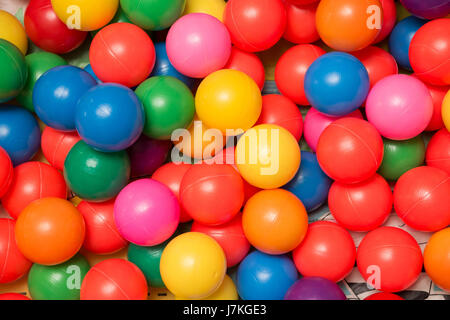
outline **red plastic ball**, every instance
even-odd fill
[[[446,128],[442,128],[442,129],[435,133],[429,142],[427,148],[425,157],[427,165],[433,167],[443,170],[450,176],[450,132]]]
[[[81,286],[80,295],[80,300],[146,300],[148,295],[148,288],[146,279],[143,273],[137,266],[130,262],[122,259],[107,259],[95,265],[89,270],[84,279]]]
[[[347,229],[362,232],[372,230],[382,225],[388,217],[392,209],[393,201],[393,196],[389,185],[384,178],[377,174],[362,182],[354,184],[345,184],[338,182],[334,182],[329,190],[328,199],[328,203],[330,211],[337,222]]]
[[[91,44],[89,55],[91,66],[98,78],[104,82],[115,82],[130,87],[136,86],[146,79],[150,75],[155,63],[155,49],[152,41],[146,32],[137,26],[129,23],[115,23],[107,26],[100,30],[94,38]]]
[[[290,100],[282,95],[271,94],[269,95],[264,95],[262,101],[262,111],[256,125],[263,124],[274,124],[282,127],[286,129],[299,141],[302,135],[303,125],[303,120],[302,115],[298,107]]]
[[[351,53],[362,62],[369,74],[370,86],[371,88],[380,80],[387,76],[399,73],[398,72],[398,67],[395,58],[390,54],[386,51],[378,47],[370,46],[366,48],[359,51]]]
[[[7,152],[1,147],[0,148],[0,198],[6,193],[10,186],[12,182],[13,178],[13,167],[12,162]]]
[[[357,265],[360,272],[364,279],[373,287],[378,290],[389,292],[395,292],[402,291],[410,287],[417,280],[422,269],[423,259],[420,247],[414,238],[407,232],[395,227],[380,227],[368,233],[361,242],[357,251]]]
[[[443,101],[446,95],[450,88],[450,87],[446,86],[435,86],[424,82],[430,93],[432,99],[433,105],[433,112],[432,117],[428,125],[425,130],[428,131],[435,131],[440,129],[444,127],[444,124],[442,116],[442,107]]]
[[[228,268],[236,265],[244,259],[250,248],[250,244],[245,236],[242,224],[242,214],[238,214],[233,219],[226,223],[219,226],[209,226],[194,222],[191,229],[192,232],[200,232],[210,236],[217,241],[224,251],[226,258]]]
[[[299,246],[293,252],[293,258],[298,271],[305,277],[313,276],[326,278],[334,282],[338,282],[344,279],[351,271],[355,264],[356,252],[355,245],[351,236],[344,228],[335,223],[328,221],[318,221],[309,225],[306,236]]]
[[[16,293],[3,293],[5,294],[0,294],[0,300],[32,300],[26,296],[22,294]]]
[[[10,187],[6,194],[1,198],[3,206],[12,218],[17,219],[24,208],[30,203],[35,200],[47,197],[54,197],[66,199],[67,195],[67,187],[63,175],[55,168],[47,164],[35,161],[31,161],[22,164],[14,168],[14,177]]]
[[[395,0],[380,0],[381,6],[382,4],[383,17],[383,21],[381,30],[374,42],[374,44],[377,43],[381,42],[383,40],[390,34],[394,27],[396,23],[397,19],[397,14],[396,5],[394,1]]]
[[[290,2],[285,2],[285,6],[286,10],[287,18],[286,28],[284,33],[283,38],[293,43],[300,44],[305,44],[312,43],[320,39],[319,35],[316,28],[316,21],[315,16],[317,8],[318,3],[314,3],[307,5],[296,5]]]
[[[275,80],[277,87],[283,95],[287,97],[297,104],[302,105],[309,105],[304,89],[304,80],[306,72],[309,67],[317,58],[326,53],[324,50],[317,46],[309,44],[304,44],[295,46],[286,51],[277,62],[275,70]]]
[[[83,43],[88,33],[74,29],[69,29],[57,16],[53,8],[50,0],[31,0],[25,12],[24,21],[25,31],[32,42],[43,50],[59,54],[67,53],[76,49]]]
[[[181,182],[185,174],[189,169],[193,165],[189,164],[183,163],[176,164],[171,162],[162,166],[155,171],[152,176],[152,179],[156,180],[166,185],[176,196],[179,201],[180,199],[180,188]],[[180,212],[180,222],[183,223],[192,220],[192,218],[183,208]]]
[[[15,221],[10,219],[1,218],[0,221],[0,284],[12,282],[19,279],[26,274],[31,267],[32,263],[23,255],[16,244],[15,233]]]
[[[77,208],[84,218],[86,229],[84,243],[83,245],[85,249],[96,254],[112,254],[126,247],[127,242],[120,234],[116,226],[113,213],[114,205],[114,200],[101,203],[97,203],[82,201],[77,207]]]
[[[348,184],[361,182],[371,177],[377,170],[381,164],[384,150],[382,138],[373,125],[366,121],[355,118],[342,118],[333,122],[324,130],[319,139],[317,149],[318,162],[325,173],[334,180]]]
[[[180,198],[183,209],[196,221],[203,224],[210,225],[219,225],[231,220],[240,210],[244,201],[244,185],[243,180],[237,171],[231,165],[223,164],[209,164],[203,163],[194,165],[185,173],[180,186]]]
[[[401,297],[395,294],[383,292],[379,292],[371,295],[365,298],[364,300],[406,300]]]
[[[427,23],[416,32],[411,42],[409,49],[409,58],[412,68],[417,76],[423,81],[433,85],[441,86],[450,85],[450,25],[450,19],[443,18],[434,20]]]
[[[265,72],[263,64],[257,55],[247,52],[241,50],[235,47],[232,47],[231,54],[229,59],[227,63],[223,69],[232,69],[237,70],[243,72],[252,78],[261,90],[263,88],[265,80]]]
[[[397,215],[409,226],[419,231],[432,232],[442,229],[450,225],[450,203],[449,199],[450,191],[450,176],[444,171],[437,168],[425,166],[421,166],[410,170],[403,174],[398,180],[395,186],[394,193],[394,205]]]
[[[284,32],[286,24],[286,12],[283,4],[281,0],[229,0],[226,5],[224,15],[224,22],[230,33],[232,43],[241,49],[248,52],[257,52],[267,50],[277,43],[282,36]]]
[[[64,165],[65,160],[69,152],[74,145],[81,140],[81,139],[76,131],[71,132],[67,132],[59,131],[47,126],[43,131],[41,138],[41,148],[44,155],[47,160],[51,165],[60,170],[63,171]]]
[[[287,2],[291,3],[295,5],[306,5],[319,2],[321,0],[284,0]]]

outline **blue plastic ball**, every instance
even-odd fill
[[[45,124],[57,130],[66,131],[75,131],[75,115],[77,103],[82,95],[97,84],[96,80],[87,72],[77,67],[71,66],[60,66],[51,69],[42,75],[36,82],[33,92],[33,102],[36,114]]]
[[[247,256],[241,263],[238,268],[237,275],[237,288],[240,297],[245,300],[282,300],[290,287],[295,283],[298,278],[298,274],[295,266],[291,259],[285,255],[269,255],[258,251],[254,251]]]
[[[7,152],[15,166],[19,165],[30,160],[40,148],[40,139],[41,137],[39,125],[37,121],[30,112],[23,108],[6,105],[2,105],[0,108],[0,146]]]
[[[412,71],[412,68],[409,59],[409,49],[411,41],[418,29],[422,27],[422,26],[429,21],[418,18],[414,16],[409,16],[398,23],[394,28],[390,36],[389,41],[389,48],[390,52],[400,66],[405,69]]]
[[[306,151],[301,151],[301,163],[299,169],[293,179],[287,184],[283,188],[291,192],[301,200],[308,212],[312,211],[316,209],[326,202],[332,181],[321,169],[316,156],[314,153]]]
[[[86,92],[78,102],[76,116],[75,115],[76,128],[80,136],[87,144],[100,151],[109,152],[114,152],[126,149],[134,143],[139,137],[142,132],[144,126],[145,118],[143,107],[134,92],[130,89],[124,86],[117,84],[107,83],[105,84],[100,84]]]
[[[89,64],[85,66],[84,69],[87,72],[95,79],[98,84],[102,83],[102,82],[97,76],[94,72],[90,64]]]
[[[321,56],[312,63],[305,76],[304,87],[307,99],[313,107],[323,113],[334,116],[343,116],[352,112],[361,106],[364,102],[368,94],[370,86],[368,72],[362,63],[356,58],[348,53],[338,52],[332,52]]]

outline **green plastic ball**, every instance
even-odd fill
[[[88,201],[102,202],[114,198],[126,185],[130,177],[130,162],[126,151],[106,153],[95,150],[89,146],[84,141],[80,141],[71,149],[64,163],[64,176],[69,188],[79,197]]]
[[[35,300],[80,300],[80,287],[83,280],[90,268],[88,261],[81,255],[79,254],[62,264],[51,266],[47,266],[35,264],[31,267],[28,278],[28,286],[31,297]]]
[[[182,82],[174,77],[166,76],[154,76],[142,82],[136,90],[137,95],[144,107],[145,116],[146,120],[143,133],[150,138],[165,140],[170,139],[173,131],[179,128],[185,128],[189,126],[194,118],[195,110],[194,97],[188,87]]]
[[[186,0],[120,0],[121,7],[132,22],[144,29],[149,30],[162,30],[171,26],[183,13],[185,6]]]
[[[144,274],[147,280],[149,286],[157,288],[164,288],[165,286],[163,281],[161,277],[160,268],[160,261],[162,253],[168,242],[167,241],[155,246],[147,247],[130,244],[128,250],[128,260],[136,265]]]
[[[28,73],[24,56],[16,46],[9,42],[3,39],[0,39],[0,103],[8,101],[18,96],[27,81]]]
[[[397,141],[384,138],[383,140],[384,148],[384,154],[382,163],[378,171],[378,173],[388,180],[394,181],[407,171],[414,168],[422,165],[424,161],[426,148],[422,136],[420,135],[416,137],[408,140]]]
[[[17,101],[23,106],[29,110],[29,111],[34,112],[34,108],[32,98],[33,89],[36,82],[45,72],[53,68],[58,66],[67,65],[67,62],[61,57],[55,54],[48,52],[37,52],[27,55],[25,58],[28,70],[28,78],[23,89],[17,97]]]

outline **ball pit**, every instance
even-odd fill
[[[375,43],[379,43],[389,36],[397,21],[397,13],[396,4],[394,0],[380,0],[381,6],[382,4],[383,14],[383,23],[380,32],[374,42]]]
[[[13,178],[13,167],[12,162],[9,156],[5,150],[1,147],[0,148],[0,197],[1,199],[8,190],[12,182]]]
[[[447,92],[449,91],[450,87],[446,86],[435,86],[424,82],[429,91],[432,98],[433,106],[433,114],[431,119],[428,125],[425,130],[428,131],[435,131],[441,129],[444,125],[442,117],[442,107],[443,101]]]
[[[285,0],[286,18],[286,28],[283,35],[283,38],[293,43],[300,44],[304,44],[316,42],[319,38],[316,26],[316,15],[317,5],[316,3],[306,4],[301,6]]]
[[[46,127],[42,132],[41,141],[41,148],[44,155],[47,161],[54,167],[59,170],[63,171],[64,167],[64,163],[67,156],[69,152],[75,144],[81,140],[81,139],[76,131],[67,132],[61,131],[56,130],[50,127]]]
[[[11,43],[3,39],[0,39],[0,67],[2,71],[2,76],[0,79],[0,103],[6,102],[18,96],[21,91],[24,87],[28,76],[28,72],[25,60],[23,55],[17,47]]]
[[[450,291],[450,279],[447,271],[450,265],[449,251],[450,245],[450,229],[448,227],[435,233],[431,238],[425,248],[424,255],[424,266],[427,273],[430,277],[438,286],[447,291]]]
[[[446,172],[450,175],[450,132],[444,128],[434,134],[428,144],[425,156],[427,165],[433,167],[440,169]]]
[[[235,47],[232,47],[230,57],[228,61],[224,67],[224,69],[232,69],[244,72],[246,74],[253,79],[260,89],[262,90],[264,85],[265,79],[265,72],[264,67],[259,57],[255,54],[243,51]]]
[[[28,48],[28,40],[24,28],[18,19],[14,16],[8,12],[0,9],[0,38],[8,41],[13,44],[21,51],[23,55],[26,55]]]
[[[186,15],[192,13],[204,13],[213,16],[219,20],[223,22],[223,15],[225,8],[226,4],[225,0],[186,0],[186,3],[183,15]]]
[[[160,262],[162,253],[164,249],[167,245],[168,241],[162,243],[154,246],[139,246],[134,244],[130,244],[128,248],[127,256],[128,260],[136,265],[143,273],[146,279],[149,286],[156,288],[164,288],[165,285],[161,277],[160,268]]]
[[[289,289],[284,298],[284,300],[346,300],[346,297],[344,293],[337,284],[330,280],[324,278],[318,277],[303,277],[293,284]]]

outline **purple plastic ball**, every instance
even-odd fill
[[[295,282],[289,289],[285,295],[284,300],[346,300],[346,296],[337,284],[327,279],[319,277],[304,277]]]
[[[421,18],[430,20],[440,18],[447,16],[450,12],[450,0],[400,0],[404,7],[410,12],[414,15]]]

